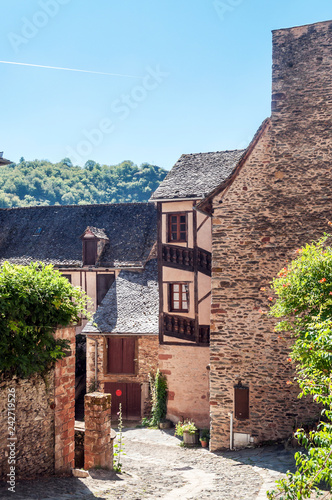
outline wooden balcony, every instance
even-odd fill
[[[197,270],[200,272],[209,276],[211,276],[211,262],[212,260],[211,253],[205,250],[198,248],[197,251]]]
[[[183,247],[172,245],[162,245],[162,259],[163,265],[168,265],[166,266],[193,271],[194,269],[194,253],[193,249],[190,249]]]
[[[196,266],[198,271],[211,277],[211,253],[198,247],[196,250],[169,244],[164,244],[162,247],[162,264],[167,266],[190,271],[194,271]]]
[[[163,335],[169,336],[183,340],[194,342],[196,343],[195,326],[195,320],[190,318],[180,316],[172,315],[164,313],[163,318]],[[198,340],[197,344],[209,345],[209,340],[210,328],[207,324],[203,326],[198,326],[199,334]]]

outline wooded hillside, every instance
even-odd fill
[[[25,161],[22,157],[19,163],[0,167],[0,208],[36,205],[56,205],[86,204],[148,201],[151,194],[167,174],[165,170],[156,166],[145,163],[139,167],[130,161],[125,161],[118,165],[101,165],[91,160],[87,161],[84,168],[73,166],[68,158],[54,164],[46,160]]]

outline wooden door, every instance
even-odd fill
[[[106,382],[104,392],[112,394],[111,413],[112,417],[117,418],[117,414],[119,411],[119,404],[122,403],[122,413],[123,419],[139,419],[141,416],[141,385],[138,383],[126,383],[110,382]],[[121,391],[121,395],[117,395],[117,391]]]

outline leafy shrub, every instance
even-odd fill
[[[270,314],[281,319],[276,328],[277,331],[291,331],[295,340],[288,362],[294,363],[296,370],[296,380],[301,389],[300,397],[311,395],[315,401],[323,406],[322,419],[317,428],[307,433],[303,428],[296,431],[295,436],[303,447],[307,448],[307,453],[299,452],[295,454],[297,470],[294,474],[287,472],[287,478],[277,482],[277,491],[268,491],[268,498],[290,500],[311,498],[312,493],[316,491],[321,481],[332,487],[332,248],[327,244],[330,236],[326,235],[318,241],[297,250],[297,256],[288,267],[283,268],[273,281],[272,288],[277,296],[275,304],[271,307]]]
[[[196,434],[194,433],[198,430],[194,422],[188,419],[183,422],[179,422],[176,424],[175,431],[175,435],[179,436],[181,437],[185,431],[188,432],[190,433],[188,434]]]
[[[7,261],[0,269],[0,372],[3,377],[9,377],[16,375],[23,378],[27,378],[34,373],[42,373],[46,371],[59,359],[65,357],[69,342],[62,339],[55,340],[53,333],[58,326],[67,326],[78,321],[81,313],[86,315],[87,296],[80,288],[72,286],[65,277],[51,266],[40,263],[33,263],[28,266],[11,265]]]

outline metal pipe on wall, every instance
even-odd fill
[[[230,418],[230,450],[233,450],[233,412],[228,413],[228,414]]]

